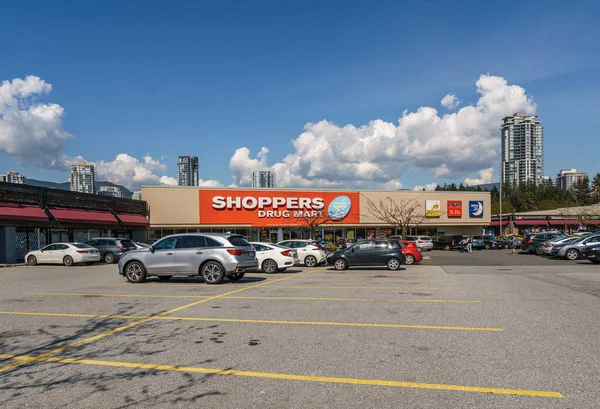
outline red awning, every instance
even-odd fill
[[[113,214],[107,211],[96,211],[77,209],[55,208],[48,208],[58,222],[69,223],[92,224],[97,224],[101,225],[110,224],[118,224],[117,220],[113,215]]]
[[[0,219],[17,220],[24,221],[41,222],[45,222],[50,221],[45,213],[40,207],[32,205],[22,205],[18,204],[0,203]]]
[[[491,221],[489,225],[491,227],[498,227],[500,226],[500,222],[499,220],[497,221]],[[503,220],[502,222],[502,226],[506,226],[508,225],[508,221],[507,220]]]
[[[530,220],[516,220],[514,221],[515,225],[520,226],[540,226],[547,225],[547,221],[544,219],[532,219]]]
[[[600,220],[583,220],[583,224],[586,225],[600,225]]]
[[[578,220],[568,219],[564,219],[566,220],[549,220],[549,224],[555,226],[574,225],[578,225],[580,224]]]
[[[118,218],[126,225],[139,226],[148,226],[149,222],[146,217],[140,214],[121,213],[117,213]]]

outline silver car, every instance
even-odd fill
[[[541,245],[540,250],[541,254],[544,255],[550,255],[551,253],[552,248],[557,245],[566,244],[571,243],[576,241],[581,237],[560,237],[545,242]]]
[[[191,234],[178,234],[165,237],[154,243],[150,247],[127,252],[118,262],[119,274],[125,276],[129,282],[138,283],[145,281],[146,277],[155,276],[162,280],[167,280],[174,276],[201,276],[207,284],[218,284],[226,277],[232,280],[240,280],[246,272],[258,269],[258,264],[254,247],[242,236],[233,234],[201,233]]]
[[[551,253],[554,256],[571,260],[575,260],[579,259],[582,255],[585,248],[592,245],[600,244],[600,235],[591,235],[587,236],[581,237],[578,240],[568,243],[556,245],[552,248]]]

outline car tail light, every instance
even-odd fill
[[[226,251],[232,255],[239,256],[247,253],[247,251],[246,250],[236,249],[230,249]]]
[[[287,257],[291,257],[290,251],[288,250],[283,251],[281,253],[282,255]]]
[[[88,251],[84,250],[77,250],[77,253],[83,254],[84,253],[88,253]]]
[[[417,241],[420,243],[423,243],[423,241],[421,240]]]
[[[128,249],[124,247],[117,247],[118,250],[123,251],[127,251]]]

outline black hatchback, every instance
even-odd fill
[[[398,270],[405,261],[405,257],[398,241],[392,240],[363,240],[345,249],[335,252],[328,257],[328,265],[332,265],[337,270],[344,270],[352,266],[386,266],[391,270]]]

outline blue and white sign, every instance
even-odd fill
[[[343,219],[349,214],[351,206],[351,201],[349,197],[345,196],[339,196],[334,199],[330,203],[327,211],[330,218],[334,221],[338,221]]]
[[[474,218],[478,218],[483,217],[484,213],[484,208],[483,201],[469,201],[469,217]]]

